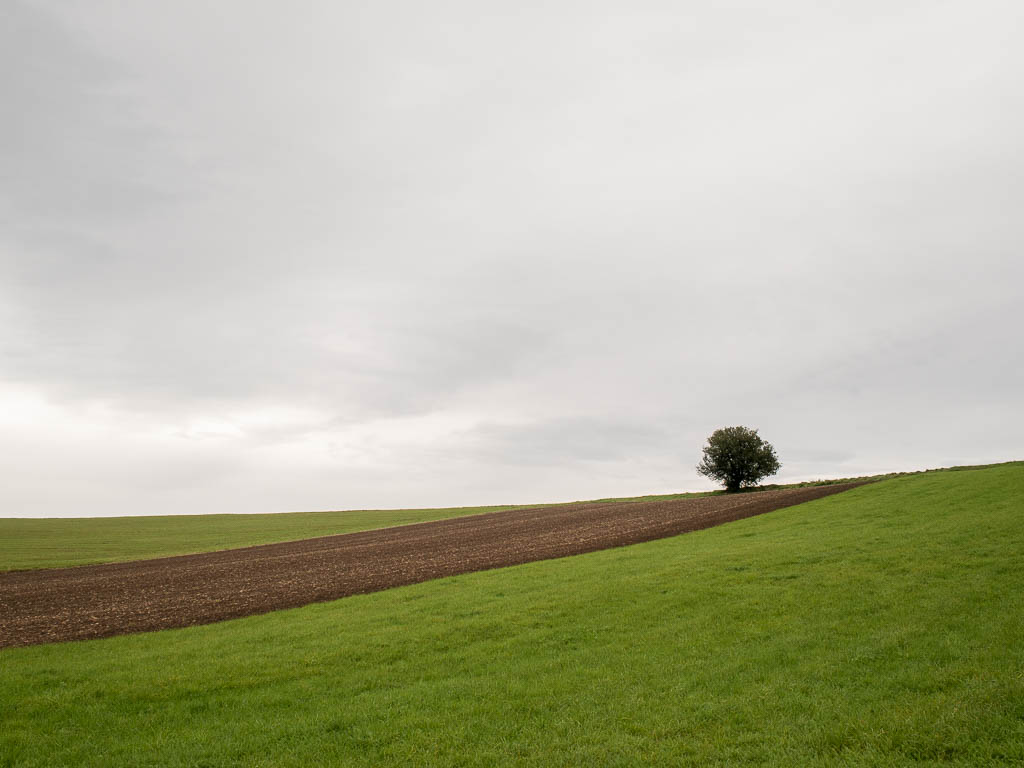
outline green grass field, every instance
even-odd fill
[[[209,626],[94,641],[0,651],[0,766],[337,766],[766,765],[789,766],[1022,765],[1024,755],[1024,463],[974,470],[900,477],[800,506],[684,536],[593,554],[474,574]]]

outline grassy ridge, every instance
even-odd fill
[[[0,572],[94,564],[180,555],[304,539],[533,506],[553,506],[538,504],[396,510],[324,511],[283,513],[104,517],[96,518],[0,518]],[[646,499],[696,497],[706,493],[684,493],[661,496],[637,497]],[[635,499],[605,499],[601,501],[631,501]]]
[[[0,765],[262,766],[349,765],[525,766],[728,765],[1009,765],[1024,762],[1024,573],[1024,466],[1017,464],[981,470],[902,477],[722,527],[641,545],[465,576],[210,626],[89,642],[0,651]]]
[[[0,518],[0,571],[58,567],[141,559],[219,550],[373,529],[513,508],[508,506],[434,509],[301,512],[297,513],[151,516],[131,517],[36,519]]]
[[[474,507],[397,510],[326,511],[270,514],[146,516],[101,518],[19,519],[0,517],[0,571],[61,567],[188,554],[302,539],[523,507],[548,505],[506,505]],[[709,495],[705,493],[682,493],[678,494],[599,499],[604,502],[669,499]],[[846,479],[769,486],[765,488],[785,488],[837,483]],[[890,475],[871,478],[849,478],[861,480],[896,476]]]

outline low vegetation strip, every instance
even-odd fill
[[[418,509],[326,511],[255,514],[190,514],[150,516],[63,518],[0,518],[0,572],[8,571],[77,566],[191,554],[327,536],[510,509],[520,505]]]
[[[597,503],[521,509],[350,534],[194,555],[94,566],[0,574],[0,647],[94,638],[207,623],[339,598],[442,577],[583,553],[662,538],[752,516],[841,492],[856,484],[846,484],[649,502]]]
[[[57,568],[192,554],[313,538],[519,508],[550,506],[554,504],[506,504],[471,507],[294,512],[259,514],[181,514],[177,515],[67,518],[0,518],[0,572],[32,569]],[[794,484],[762,486],[762,491],[887,479],[907,473],[808,481]],[[660,501],[720,494],[713,491],[583,500],[574,503],[605,502]],[[979,469],[983,467],[954,467],[925,471],[929,473]]]

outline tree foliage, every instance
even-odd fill
[[[756,430],[741,426],[718,429],[708,438],[703,450],[703,457],[696,470],[699,474],[723,483],[729,492],[756,485],[762,478],[775,474],[781,467],[774,448],[760,437]]]

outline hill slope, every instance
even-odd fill
[[[322,511],[261,514],[182,515],[94,518],[0,518],[0,572],[118,562],[221,550],[382,528],[514,508],[507,506],[399,510]]]
[[[95,518],[0,518],[0,572],[86,565],[175,556],[292,541],[507,510],[559,506],[550,504],[538,504],[392,510],[363,510],[236,514],[105,517]],[[600,503],[669,500],[704,497],[721,493],[713,491],[624,498],[611,498],[578,503]],[[799,488],[879,478],[842,479],[767,486],[771,489]]]
[[[631,547],[468,575],[200,628],[0,652],[0,763],[23,765],[496,765],[768,764],[773,765],[1008,765],[1024,761],[1024,568],[1024,464],[899,478],[722,527]]]
[[[0,648],[68,640],[92,639],[130,633],[191,626],[338,599],[449,576],[574,555],[663,538],[757,515],[847,490],[851,485],[837,485],[648,502],[591,503],[511,510],[358,533],[185,556],[69,568],[0,573]]]

